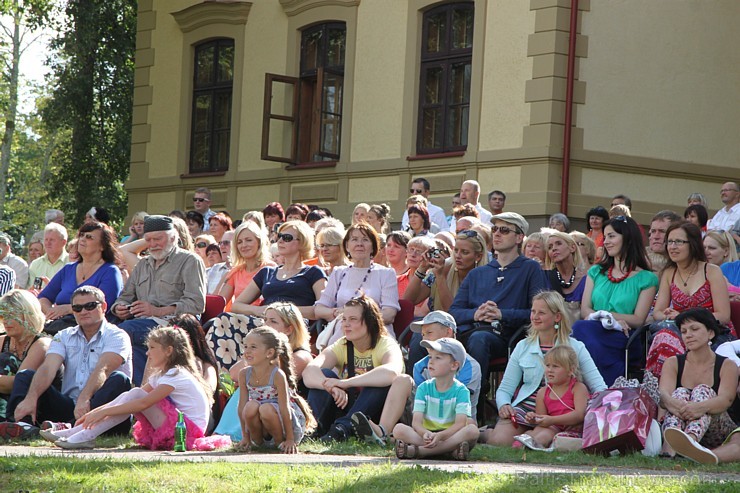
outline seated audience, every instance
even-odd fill
[[[703,241],[704,249],[708,263],[716,265],[720,267],[727,282],[730,295],[732,301],[736,301],[740,296],[740,288],[731,282],[729,278],[730,276],[734,277],[736,282],[740,285],[740,277],[733,276],[734,264],[738,259],[737,253],[734,247],[734,240],[729,232],[719,231],[708,231],[704,237]]]
[[[353,211],[351,223],[353,226],[361,222],[367,222],[367,215],[369,211],[370,207],[367,203],[360,203],[355,206]]]
[[[407,209],[409,220],[408,232],[414,237],[424,236],[431,237],[434,235],[430,231],[431,223],[427,209],[424,205],[412,205]]]
[[[139,211],[133,215],[131,220],[131,224],[129,228],[129,234],[122,239],[120,243],[125,244],[143,238],[143,227],[145,218],[148,214],[144,211]]]
[[[227,231],[231,231],[233,228],[231,219],[227,215],[222,212],[220,212],[210,217],[209,222],[209,228],[208,230],[209,234],[213,236],[216,242],[220,242],[223,236]]]
[[[28,262],[32,262],[36,259],[40,257],[45,253],[43,245],[43,235],[38,236],[34,235],[28,245]]]
[[[0,232],[0,264],[10,268],[16,273],[16,288],[24,289],[27,287],[33,287],[33,283],[34,279],[31,279],[29,286],[29,267],[25,260],[12,253],[12,242],[10,237],[6,233]]]
[[[15,289],[8,292],[0,298],[0,322],[5,330],[5,334],[0,336],[0,421],[12,420],[13,416],[6,414],[8,400],[12,389],[16,373],[26,370],[36,371],[43,362],[51,340],[43,334],[44,318],[39,301],[28,291]]]
[[[191,236],[194,240],[203,233],[204,224],[204,220],[203,216],[200,212],[196,211],[188,211],[185,220],[189,231]]]
[[[310,389],[308,401],[319,426],[322,441],[345,441],[352,435],[351,416],[358,411],[371,419],[378,420],[389,389],[393,381],[403,370],[403,358],[401,350],[393,338],[388,335],[379,308],[372,299],[362,295],[349,301],[345,306],[342,314],[343,320],[342,326],[345,336],[321,352],[304,370],[303,376],[306,386]]]
[[[575,241],[580,251],[583,264],[584,269],[590,268],[596,261],[596,246],[592,239],[582,232],[576,231],[569,232],[569,234]]]
[[[496,392],[496,402],[500,418],[493,429],[485,430],[481,437],[483,442],[493,445],[511,446],[514,442],[514,437],[526,430],[534,428],[533,424],[526,419],[527,413],[536,411],[536,394],[544,385],[545,368],[542,363],[544,355],[555,346],[567,345],[575,349],[582,379],[591,393],[606,389],[606,385],[585,345],[571,336],[571,324],[562,296],[552,291],[545,291],[534,296],[530,316],[530,327],[526,338],[518,343],[509,359],[502,381]]]
[[[596,261],[599,261],[603,253],[604,231],[604,225],[609,219],[608,211],[603,206],[598,206],[589,210],[586,215],[587,229],[587,236],[593,240],[596,247]]]
[[[391,209],[387,204],[383,203],[384,204],[373,204],[368,211],[367,220],[370,225],[380,234],[388,234],[390,231],[390,222],[391,218],[390,213]]]
[[[44,238],[45,254],[33,261],[28,267],[29,283],[33,286],[37,278],[41,280],[41,288],[45,287],[58,271],[59,272],[68,262],[68,255],[65,249],[68,237],[67,229],[57,223],[52,222],[46,225],[44,229]],[[16,270],[17,282],[19,282],[18,273]]]
[[[409,241],[411,240],[411,236],[407,232],[401,231],[394,231],[387,236],[386,241],[386,257],[390,268],[394,270],[396,274],[399,292],[399,296],[402,296],[408,284],[408,279],[409,266],[407,262],[408,251],[407,250]],[[405,283],[403,286],[402,281]]]
[[[547,245],[546,274],[550,289],[555,291],[564,297],[565,301],[572,323],[581,318],[580,311],[581,302],[586,283],[586,275],[588,268],[585,267],[581,256],[581,252],[574,238],[569,234],[556,231],[547,238]]]
[[[568,218],[565,214],[560,213],[556,213],[549,217],[548,224],[549,227],[558,231],[567,233],[570,228],[570,222]]]
[[[299,203],[294,203],[287,208],[285,212],[286,217],[286,221],[306,221],[306,218],[309,212],[309,208],[305,204]]]
[[[540,232],[535,232],[526,237],[522,244],[522,252],[525,257],[534,260],[539,264],[541,268],[545,269],[546,252],[547,246],[546,248],[547,239],[550,233]]]
[[[316,245],[319,256],[318,266],[322,268],[327,275],[331,275],[336,267],[345,266],[349,265],[349,261],[346,257],[342,244],[346,232],[343,227],[330,226],[322,229],[316,233]]]
[[[688,206],[684,212],[684,218],[688,221],[694,224],[699,227],[701,231],[703,236],[707,233],[708,214],[707,210],[703,205],[698,204]]]
[[[664,450],[669,454],[674,452],[701,463],[716,464],[719,458],[709,449],[719,446],[736,427],[727,411],[734,402],[738,385],[738,368],[736,364],[714,353],[710,345],[721,329],[710,311],[703,308],[694,308],[683,312],[677,316],[676,323],[680,330],[686,349],[686,353],[668,358],[665,362],[660,380],[660,404],[667,412],[663,420]]]
[[[123,282],[120,270],[116,265],[120,260],[116,245],[115,233],[107,224],[92,221],[83,224],[79,231],[77,239],[77,251],[80,258],[77,262],[66,264],[51,280],[38,296],[43,311],[47,321],[45,332],[51,336],[63,329],[77,325],[71,303],[71,295],[79,287],[85,285],[98,287],[104,293],[106,303],[109,307],[115,302],[123,287]]]
[[[213,245],[218,245],[214,237],[208,234],[201,234],[195,238],[194,242],[195,252],[201,259],[206,267],[212,266],[208,258],[207,254],[207,250],[208,246]]]
[[[584,343],[589,352],[593,357],[607,385],[611,385],[618,376],[625,374],[625,350],[630,331],[644,324],[654,298],[658,282],[657,277],[650,269],[641,235],[638,226],[631,218],[617,217],[606,223],[604,230],[604,255],[600,262],[589,269],[581,306],[581,315],[585,319],[574,323],[573,337]],[[630,349],[630,355],[633,360],[639,357],[642,350],[640,342],[637,338]]]
[[[687,199],[687,205],[689,206],[697,204],[704,206],[708,211],[709,207],[706,197],[702,193],[694,192],[689,195]]]

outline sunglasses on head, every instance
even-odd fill
[[[517,228],[513,228],[506,226],[497,226],[495,225],[491,227],[492,234],[493,233],[499,232],[504,235],[508,234],[512,232],[519,234]]]
[[[197,197],[193,197],[193,202],[204,202],[209,200],[209,199]]]
[[[205,248],[209,245],[207,243],[203,242],[199,242],[194,245],[198,248]]]
[[[76,313],[82,312],[84,310],[83,309],[87,311],[91,311],[97,308],[97,306],[101,304],[101,302],[97,301],[92,301],[94,302],[89,302],[81,305],[77,304],[75,304],[71,305],[72,311]]]
[[[476,231],[470,230],[462,230],[456,233],[457,236],[463,236],[466,238],[472,238],[477,237],[478,233]]]
[[[295,238],[292,234],[284,233],[278,233],[277,235],[277,239],[287,243],[292,242]]]
[[[627,219],[626,216],[622,215],[618,215],[620,216],[614,216],[612,219],[612,221],[619,221],[625,223],[627,223]]]

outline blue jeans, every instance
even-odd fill
[[[351,417],[354,412],[361,412],[378,423],[390,386],[387,387],[367,387],[361,388],[353,404],[349,410],[337,407],[331,394],[321,389],[309,389],[308,402],[319,426],[318,433],[323,436],[333,424],[342,426],[347,433],[352,433]],[[329,369],[322,369],[323,374],[328,378],[339,378],[335,372]]]
[[[71,397],[62,393],[55,386],[51,386],[38,397],[36,418],[38,423],[47,420],[57,422],[67,422],[73,424],[75,421],[74,410],[76,403]],[[121,394],[131,389],[131,379],[120,371],[114,371],[93,395],[90,404],[92,410],[113,400]],[[31,385],[32,380],[36,372],[32,370],[25,370],[18,373],[15,377],[12,390],[8,402],[8,419],[13,420],[15,409],[25,398]],[[24,417],[22,421],[30,423],[30,417]]]
[[[123,329],[131,338],[133,353],[133,382],[135,386],[141,386],[145,367],[147,359],[147,347],[146,342],[149,332],[159,324],[154,320],[149,318],[139,318],[137,319],[131,319],[117,324],[119,328]]]

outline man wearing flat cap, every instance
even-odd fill
[[[144,239],[147,243],[149,256],[139,261],[120,295],[113,305],[112,312],[121,322],[117,325],[127,332],[131,338],[133,349],[134,385],[141,386],[146,360],[146,338],[151,329],[161,325],[168,325],[168,319],[178,315],[187,314],[198,316],[205,310],[206,280],[204,264],[198,255],[177,247],[178,235],[169,216],[151,215],[145,218],[144,229]]]
[[[458,338],[464,341],[469,354],[480,364],[483,379],[489,377],[489,361],[493,358],[507,356],[508,339],[519,327],[528,323],[533,296],[547,287],[545,277],[538,263],[521,255],[521,245],[529,227],[527,221],[520,215],[514,212],[503,212],[492,217],[493,248],[497,256],[493,261],[470,272],[461,285],[448,312],[455,318],[458,328]]]

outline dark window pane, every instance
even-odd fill
[[[452,44],[451,48],[457,50],[459,49],[472,48],[473,34],[473,13],[472,9],[466,8],[464,9],[454,9],[452,13],[452,33],[451,37]]]
[[[211,45],[204,47],[198,49],[196,53],[195,80],[195,86],[198,87],[204,86],[213,83],[213,72],[215,53],[215,45],[211,44]]]
[[[447,146],[452,147],[467,146],[469,111],[469,106],[465,105],[466,106],[458,106],[450,108],[450,120],[448,132]]]
[[[194,108],[194,132],[206,132],[210,130],[211,126],[211,94],[197,95]]]
[[[344,66],[344,62],[346,45],[346,30],[344,29],[333,28],[329,30],[328,41],[328,45],[326,48],[326,67],[330,67],[335,68]]]
[[[216,170],[224,170],[228,169],[229,151],[229,130],[217,132],[215,136],[214,164]]]
[[[322,37],[323,31],[319,29],[304,32],[302,39],[301,72],[313,70],[319,67],[320,42]]]
[[[468,103],[470,99],[470,83],[471,63],[463,63],[453,64],[451,68],[450,79],[450,104]]]
[[[426,51],[429,53],[434,53],[446,51],[446,30],[447,12],[443,11],[427,17],[427,28]]]
[[[234,50],[233,44],[230,45],[222,46],[219,52],[218,68],[217,81],[222,82],[233,80]]]
[[[227,93],[221,93],[217,94],[215,99],[214,126],[214,130],[226,129],[230,128],[231,112],[231,92]]]
[[[343,85],[343,77],[335,74],[325,73],[322,91],[322,104],[321,127],[320,137],[321,139],[319,153],[322,157],[330,157],[338,159],[340,146],[341,112]]]
[[[423,110],[422,125],[422,143],[421,147],[425,149],[434,149],[443,147],[440,135],[443,123],[443,114],[441,108],[428,108]]]
[[[193,147],[191,165],[192,170],[204,171],[209,169],[210,143],[210,134],[206,133],[204,134],[195,134],[193,137]]]
[[[426,75],[424,91],[424,104],[439,104],[444,96],[443,86],[444,88],[444,75],[442,67],[435,67],[426,70]]]

